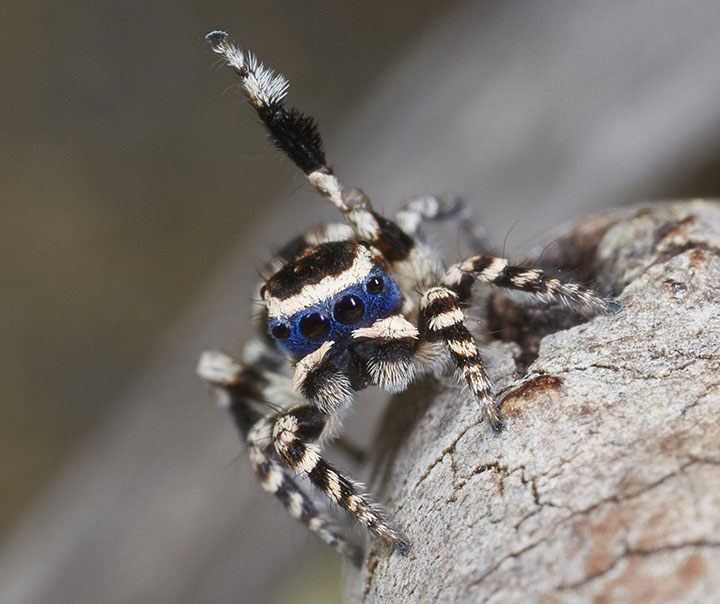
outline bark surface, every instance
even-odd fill
[[[567,313],[531,310],[493,294],[485,321],[507,341],[490,341],[483,352],[509,425],[501,436],[493,436],[481,420],[477,406],[451,377],[426,381],[392,401],[377,438],[371,487],[413,544],[407,557],[387,553],[374,543],[361,570],[348,569],[345,597],[347,602],[623,602],[720,602],[720,204],[697,201],[648,205],[586,220],[544,252],[544,263],[572,269],[575,279],[594,278],[601,290],[618,293],[625,307],[617,316],[599,316],[572,326]]]

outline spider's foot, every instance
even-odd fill
[[[404,556],[408,555],[410,548],[410,543],[407,537],[399,531],[391,527],[387,526],[378,533],[384,543],[388,545],[392,550],[398,552]]]
[[[622,309],[622,304],[617,298],[611,297],[607,297],[609,298],[605,298],[606,306],[604,313],[606,315],[614,315],[619,313]]]
[[[492,419],[488,417],[488,422],[490,426],[491,430],[494,435],[499,435],[505,430],[507,425],[505,421],[502,417],[498,416]]]
[[[408,539],[403,536],[401,539],[393,543],[395,550],[399,552],[401,555],[406,556],[409,554],[410,548],[410,543]]]

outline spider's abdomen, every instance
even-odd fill
[[[299,359],[320,347],[325,342],[331,340],[337,343],[350,342],[353,330],[370,326],[377,321],[399,311],[403,299],[380,254],[363,244],[353,241],[326,243],[306,249],[269,279],[263,289],[263,295],[268,311],[268,331],[280,349],[295,359]]]

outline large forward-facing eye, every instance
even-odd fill
[[[272,327],[271,332],[274,338],[282,340],[289,338],[291,334],[291,330],[289,326],[282,323],[280,323]]]
[[[331,323],[329,319],[320,313],[314,312],[315,313],[310,313],[301,318],[299,325],[300,330],[303,335],[309,339],[314,340],[318,340],[327,336],[331,328]]]
[[[351,325],[356,323],[362,319],[365,310],[363,301],[359,297],[352,295],[346,295],[339,299],[334,306],[333,313],[336,320],[341,323],[347,325]]]

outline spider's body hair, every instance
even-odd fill
[[[286,154],[308,175],[323,168],[326,163],[320,134],[313,119],[293,109],[287,110],[283,105],[283,100],[287,93],[289,84],[285,78],[264,67],[253,54],[243,52],[229,42],[227,33],[217,31],[209,33],[206,38],[214,51],[224,57],[228,65],[232,67],[240,77],[243,89],[266,127],[273,143]]]
[[[361,244],[345,241],[328,243],[304,249],[293,261],[287,263],[266,282],[263,297],[271,317],[289,316],[316,303],[335,296],[352,285],[362,282],[382,258]]]
[[[467,328],[465,314],[475,281],[527,294],[544,303],[558,301],[577,310],[615,314],[621,303],[577,284],[564,282],[537,269],[512,265],[505,259],[487,255],[474,256],[443,270],[441,261],[423,241],[422,226],[427,221],[456,218],[478,252],[486,248],[487,237],[470,223],[464,205],[455,198],[419,197],[408,202],[393,221],[374,211],[368,197],[358,188],[345,189],[326,162],[321,136],[313,119],[283,105],[289,82],[265,67],[253,55],[237,49],[223,31],[206,36],[214,52],[220,54],[239,76],[242,89],[264,124],[273,143],[293,161],[322,196],[341,212],[347,224],[323,226],[297,237],[281,248],[269,266],[271,275],[259,288],[266,331],[248,344],[242,364],[219,352],[206,352],[202,357],[197,372],[220,391],[246,445],[256,474],[264,489],[277,496],[291,515],[340,552],[358,561],[358,550],[333,528],[298,484],[298,477],[306,477],[327,500],[343,509],[369,530],[370,534],[406,555],[410,541],[393,525],[381,507],[365,494],[362,486],[339,471],[322,457],[322,444],[338,435],[342,416],[358,390],[374,384],[389,392],[400,392],[419,376],[453,364],[459,377],[469,387],[491,429],[498,434],[505,426],[474,337]],[[263,414],[256,406],[269,405],[272,410]]]

